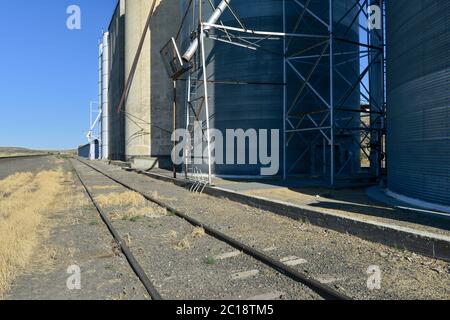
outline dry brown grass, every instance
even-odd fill
[[[143,196],[135,192],[129,191],[130,192],[116,193],[111,193],[103,195],[96,197],[97,203],[102,207],[108,208],[115,207],[123,207],[132,206],[137,207],[146,205],[147,201]]]
[[[193,238],[203,238],[201,237],[205,236],[205,229],[201,227],[195,227],[193,231],[191,235],[192,235]]]
[[[20,153],[0,153],[0,160],[1,158],[16,157],[20,157],[34,155],[39,155],[38,153],[34,154]]]
[[[192,246],[189,240],[189,239],[186,238],[179,241],[175,244],[175,249],[180,250],[186,250],[191,248]]]
[[[165,209],[157,206],[150,206],[147,200],[141,195],[135,192],[128,191],[130,192],[118,193],[112,193],[101,195],[96,198],[97,203],[102,207],[110,211],[110,217],[114,220],[128,220],[133,222],[137,222],[142,218],[158,218],[166,215],[167,213]]]
[[[56,171],[43,171],[36,174],[24,173],[17,174],[0,181],[0,187],[2,191],[0,199],[0,297],[8,290],[11,282],[15,277],[29,262],[33,252],[39,241],[39,236],[40,226],[51,208],[55,206],[57,197],[64,189],[64,182],[71,178],[66,176],[62,170]]]
[[[160,195],[157,191],[153,191],[155,192],[152,192],[151,197],[154,199],[158,200],[175,201],[176,199],[171,197],[167,197]]]
[[[190,235],[186,235],[183,239],[174,241],[173,244],[174,249],[179,250],[187,250],[191,249],[195,242],[195,240],[204,237],[206,233],[204,229],[205,228],[199,227],[194,228],[194,229]],[[173,238],[177,238],[177,234],[174,230],[169,236]]]
[[[151,207],[145,207],[141,208],[132,208],[127,211],[127,214],[134,217],[138,216],[150,218],[158,218],[167,214],[167,211],[163,208],[159,207],[155,208]]]
[[[3,180],[0,181],[0,198],[8,197],[11,194],[19,188],[26,185],[30,183],[34,176],[30,173],[18,173],[8,177]]]

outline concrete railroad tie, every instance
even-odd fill
[[[248,299],[248,300],[253,301],[251,300],[256,301],[260,300],[264,301],[280,299],[285,295],[285,293],[276,291],[275,291],[273,292],[272,292],[255,296]]]
[[[223,260],[239,256],[243,252],[237,251],[233,251],[231,252],[226,253],[216,256],[215,259],[218,260]]]
[[[304,259],[299,258],[295,256],[290,256],[288,257],[283,258],[279,261],[281,262],[288,266],[295,266],[307,263],[308,262]]]
[[[243,280],[248,278],[253,277],[259,274],[259,270],[251,270],[249,271],[241,272],[233,274],[232,273],[232,277],[231,275],[232,280]]]

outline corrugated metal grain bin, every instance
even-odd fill
[[[205,41],[208,70],[208,79],[217,82],[209,85],[210,101],[211,127],[219,130],[225,135],[227,129],[259,130],[264,129],[278,129],[280,133],[280,162],[282,162],[283,146],[282,138],[283,132],[283,66],[284,62],[283,51],[283,38],[263,41],[262,50],[251,50],[237,46],[210,40]],[[271,32],[283,32],[283,0],[233,0],[230,5],[247,29]],[[236,148],[234,154],[246,154],[247,164],[216,164],[213,169],[215,175],[232,176],[260,175],[262,164],[249,164],[249,143],[244,147]],[[358,42],[359,37],[359,25],[353,23],[352,14],[341,20],[347,11],[356,10],[354,1],[341,0],[335,2],[335,14],[336,32],[345,31]],[[336,141],[338,154],[352,158],[352,166],[347,166],[348,171],[359,170],[359,145],[353,141],[359,139],[359,131],[340,136]],[[330,94],[329,64],[323,63],[311,81],[325,99],[329,100]],[[323,38],[304,38],[291,46],[289,50],[291,54],[316,45],[314,49],[307,51],[312,55],[320,54],[323,49]],[[304,19],[305,23],[299,32],[315,34],[328,34],[328,29],[316,19],[307,14]],[[319,152],[312,151],[296,167],[296,173],[310,173],[323,153],[321,148]],[[287,32],[294,30],[302,9],[293,1],[286,1],[287,23]],[[301,112],[323,111],[325,105],[310,93],[296,107]],[[318,14],[323,21],[329,21],[328,1],[320,0],[311,0],[308,8]],[[340,70],[350,81],[356,80],[359,70],[358,53],[351,62],[346,64],[346,70]],[[348,84],[336,73],[335,80],[335,102],[340,101],[348,88]],[[186,49],[190,41],[191,32],[196,26],[191,15],[187,20],[192,22],[184,28],[182,52]],[[240,27],[233,15],[228,10],[221,16],[221,20],[226,26]],[[359,92],[355,92],[347,100],[346,109],[360,109]],[[290,74],[288,79],[295,87],[288,99],[294,100],[294,95],[303,84],[295,74]],[[315,61],[306,64],[299,61],[292,61],[304,75],[309,74]],[[348,118],[353,119],[354,126],[359,127],[359,119],[352,113],[339,112],[343,122],[349,122]],[[207,0],[203,2],[204,22],[213,13]],[[339,50],[343,52],[357,50],[354,46],[340,43]],[[292,166],[299,154],[297,153],[287,160],[287,167]],[[303,140],[295,137],[291,145],[297,144],[299,149]],[[311,143],[313,134],[305,133],[307,143]],[[234,85],[226,84],[234,81],[251,84],[243,85]],[[342,62],[342,58],[337,57],[335,61],[336,65]],[[185,8],[189,2],[181,0]],[[213,2],[216,7],[221,1],[217,0]],[[202,172],[208,171],[203,167]],[[351,60],[347,55],[346,59]]]
[[[387,46],[388,68],[387,82],[388,124],[388,186],[391,191],[409,197],[440,204],[450,205],[450,68],[450,32],[449,28],[450,14],[450,0],[429,0],[417,1],[397,0],[387,2]]]
[[[90,153],[91,145],[89,144],[85,144],[87,145],[80,146],[78,149],[78,156],[81,157],[89,159],[90,157]],[[100,141],[96,140],[94,142],[95,155],[94,159],[98,159],[99,157],[99,142]]]

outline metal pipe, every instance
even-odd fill
[[[287,167],[286,169],[287,163],[287,87],[285,84],[283,87],[283,180],[286,181],[287,179]],[[286,35],[283,39],[283,83],[286,84],[287,82],[287,56],[288,50],[287,46]],[[283,33],[287,33],[286,8],[286,0],[283,0],[282,4],[283,16]]]
[[[205,51],[205,35],[203,25],[201,25],[201,32],[200,36],[201,46],[201,55],[203,70],[203,76],[204,80],[203,84],[205,101],[204,101],[206,116],[206,124],[207,128],[206,132],[207,138],[208,163],[208,181],[209,185],[212,185],[212,164],[211,141],[210,122],[209,105],[208,88],[207,69]]]
[[[173,122],[173,132],[175,132],[177,128],[176,122],[177,116],[177,83],[175,79],[173,82],[173,108],[172,112]],[[177,168],[174,162],[173,165],[173,176],[176,180],[177,176]],[[175,150],[177,143],[174,139],[173,144],[173,150]]]
[[[383,113],[384,97],[384,48],[383,53],[378,54],[377,50],[369,50],[369,64],[372,65],[369,71],[369,99],[370,111],[373,111]],[[370,121],[370,127],[376,129],[376,130],[371,131],[370,140],[370,162],[371,172],[376,178],[380,177],[382,164],[381,165],[382,157],[382,138],[381,131],[383,127],[382,117],[377,114],[371,114]],[[368,43],[373,46],[378,47],[383,47],[383,26],[381,30],[373,29],[368,32]],[[368,5],[382,7],[382,0],[370,0]]]
[[[103,41],[99,41],[98,65],[98,103],[99,115],[103,114],[102,113],[102,80],[103,82],[102,71],[103,66],[102,62],[103,46]],[[95,139],[92,138],[92,133],[89,141],[90,143],[90,159],[93,160],[97,160],[95,149]],[[101,135],[102,129],[102,120],[101,115],[99,119],[100,130],[99,137],[98,137],[100,145],[99,148],[99,158],[101,158],[102,148],[102,133]],[[91,105],[91,114],[92,112],[92,103]],[[91,123],[91,127],[93,127],[92,121]]]
[[[330,163],[330,185],[334,188],[335,182],[335,113],[334,106],[335,108],[334,95],[334,37],[335,39],[334,30],[334,0],[329,0],[329,25],[330,41],[329,45],[330,51],[329,64],[330,62],[330,126],[331,138]]]
[[[207,24],[215,24],[220,18],[228,6],[230,4],[231,0],[222,0],[221,2],[207,22]],[[199,41],[197,36],[191,43],[189,47],[183,56],[183,60],[187,62],[191,60],[193,57],[199,46]],[[206,32],[212,28],[209,26],[205,26],[202,32]]]
[[[102,68],[101,66],[102,76],[101,87],[101,91],[102,126],[102,159],[109,159],[109,97],[108,99],[109,84],[109,32],[104,32],[102,41],[103,47],[101,58]]]

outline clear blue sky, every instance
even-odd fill
[[[0,146],[15,146],[42,149],[71,149],[87,142],[85,136],[89,123],[89,100],[97,100],[97,70],[98,42],[102,29],[106,30],[116,4],[116,0],[16,0],[12,1],[1,1],[0,24]],[[68,16],[65,11],[69,5],[78,5],[81,9],[81,30],[67,30],[66,23]]]

